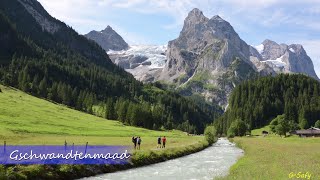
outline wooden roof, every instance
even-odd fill
[[[312,135],[316,135],[314,134],[320,135],[320,129],[319,128],[311,127],[311,128],[303,130],[297,130],[296,129],[295,134],[299,134]]]

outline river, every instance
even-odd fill
[[[237,159],[243,155],[243,150],[239,149],[235,145],[224,138],[220,138],[214,145],[204,150],[190,155],[156,164],[146,166],[117,172],[113,173],[104,174],[83,179],[88,180],[147,180],[149,179],[156,180],[211,180],[215,177],[227,175],[230,167],[237,161]]]

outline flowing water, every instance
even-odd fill
[[[215,177],[227,175],[230,167],[236,162],[239,157],[243,155],[243,151],[235,146],[235,145],[224,138],[220,138],[214,145],[202,151],[190,155],[175,159],[166,161],[164,162],[137,168],[105,174],[87,178],[84,179],[89,180],[150,180],[148,179],[157,180],[211,180]]]

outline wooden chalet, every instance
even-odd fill
[[[292,132],[292,134],[295,134],[301,137],[320,137],[320,130],[319,128],[311,127],[312,128],[301,130],[297,130]]]

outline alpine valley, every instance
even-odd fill
[[[232,90],[243,81],[256,78],[261,76],[276,75],[282,73],[301,73],[318,80],[312,61],[304,49],[302,45],[296,44],[287,45],[285,44],[279,44],[271,40],[264,40],[261,45],[255,46],[251,46],[241,39],[232,26],[226,21],[217,15],[210,19],[204,16],[202,12],[198,9],[193,9],[188,15],[184,21],[183,28],[178,38],[168,42],[168,45],[156,46],[136,45],[121,49],[121,51],[114,51],[117,49],[106,49],[112,61],[134,75],[135,78],[143,82],[159,82],[165,87],[178,92],[184,96],[201,97],[211,104],[218,104],[225,108],[228,103],[228,98]],[[104,33],[99,33],[101,39],[106,36]],[[112,36],[122,38],[117,34],[111,33]],[[115,45],[120,40],[118,39],[114,41]],[[101,45],[100,41],[96,41]]]
[[[51,8],[53,0],[0,0],[0,180],[55,180],[76,179],[92,176],[88,179],[214,179],[286,179],[293,173],[307,172],[314,179],[320,179],[320,140],[320,86],[319,79],[316,75],[312,61],[300,44],[281,44],[267,39],[257,46],[251,46],[241,39],[232,26],[218,15],[208,18],[198,9],[193,9],[186,17],[179,37],[162,45],[129,45],[110,25],[102,30],[93,30],[83,36],[63,22],[51,16],[40,3],[51,2],[45,6]],[[74,1],[61,1],[53,1],[59,10],[63,6],[68,11],[78,9],[72,3],[79,3],[87,15],[74,14],[88,27],[90,21],[101,20],[88,14],[120,17],[130,22],[128,30],[134,25],[127,12],[111,9],[124,2],[120,1],[101,2],[88,0]],[[32,151],[33,147],[41,145],[51,145],[64,147],[65,156],[50,146],[43,148],[46,153]],[[130,154],[130,159],[120,158],[124,161],[117,161],[117,157],[124,152],[117,151],[120,147]],[[93,11],[83,5],[89,2],[103,12]],[[161,0],[162,8],[172,5],[175,9],[181,7]],[[145,18],[159,24],[158,20],[144,14],[141,20]],[[83,154],[89,164],[78,164]],[[10,150],[22,147],[28,151]],[[100,159],[108,160],[109,163],[101,163]],[[106,154],[100,149],[111,150]],[[155,6],[156,1],[147,2]],[[33,164],[37,158],[40,164]],[[148,165],[163,162],[152,166]]]

